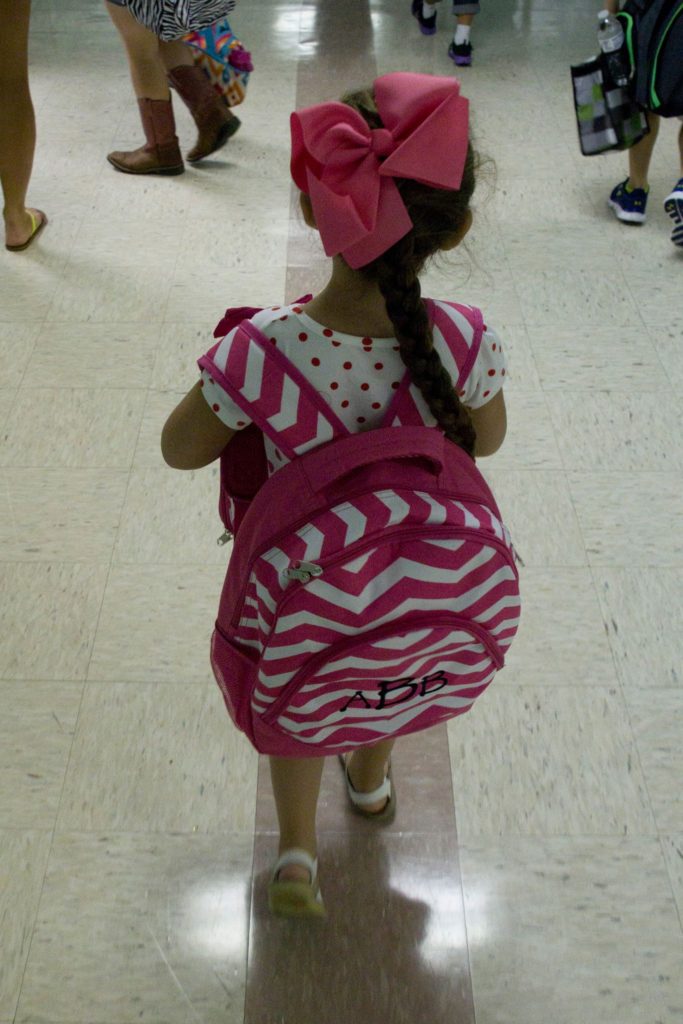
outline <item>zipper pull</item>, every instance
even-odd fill
[[[217,545],[223,546],[233,539],[233,534],[226,529],[222,535],[217,539]]]
[[[306,562],[299,562],[298,567],[290,567],[284,571],[283,575],[290,580],[296,580],[305,583],[309,582],[312,577],[320,577],[323,573],[323,569],[318,565]]]

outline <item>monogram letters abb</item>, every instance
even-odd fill
[[[419,697],[424,697],[438,691],[448,684],[447,675],[442,671],[420,678],[406,677],[392,681],[383,681],[378,684],[379,700],[374,706],[361,690],[357,691],[340,710],[345,712],[357,700],[361,701],[368,710],[382,710],[396,705],[411,699],[419,692]],[[394,695],[398,690],[408,690],[406,694],[390,701],[386,698]]]

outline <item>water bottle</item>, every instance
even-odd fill
[[[614,84],[620,87],[627,85],[629,78],[629,72],[623,48],[624,44],[624,33],[621,23],[617,17],[611,14],[606,10],[601,10],[598,15],[598,41],[600,48],[605,55],[608,72]]]

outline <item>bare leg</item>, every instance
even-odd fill
[[[359,792],[372,792],[380,786],[384,780],[395,740],[389,739],[370,746],[365,746],[353,752],[349,760],[348,766],[349,774],[353,787]],[[365,809],[371,812],[381,811],[386,803],[386,799],[381,801],[376,805],[370,805]]]
[[[29,88],[28,71],[28,35],[31,5],[29,0],[0,0],[0,139],[0,178],[4,199],[5,238],[8,245],[20,245],[27,241],[32,231],[31,218],[25,204],[27,191],[33,164],[36,136],[34,111]],[[37,218],[40,211],[32,210]]]
[[[138,99],[170,100],[170,92],[166,77],[166,69],[160,55],[160,43],[156,36],[137,21],[127,9],[113,4],[107,4],[107,10],[122,39],[127,52],[134,91]]]
[[[286,758],[270,757],[270,770],[280,829],[279,853],[294,848],[303,849],[315,858],[317,854],[317,845],[315,821],[324,762],[324,758]],[[283,869],[280,874],[281,880],[310,881],[308,873],[303,867],[292,865]]]
[[[650,132],[646,135],[636,144],[629,149],[629,179],[628,184],[633,188],[648,189],[648,174],[652,153],[656,142],[661,118],[649,111],[647,115],[650,128]]]
[[[456,22],[458,25],[471,26],[473,22],[475,15],[473,14],[464,14],[456,16]]]

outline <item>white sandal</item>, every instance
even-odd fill
[[[303,849],[290,849],[281,855],[274,868],[268,892],[270,911],[277,915],[291,917],[322,917],[326,914],[317,874],[319,860],[313,858]],[[298,865],[308,870],[311,876],[311,882],[283,881],[279,880],[279,872],[288,865]]]
[[[347,761],[345,755],[339,755],[339,760],[344,771],[347,791],[353,810],[357,813],[366,818],[389,824],[394,820],[396,812],[396,797],[395,788],[392,781],[392,767],[390,759],[386,776],[382,784],[375,791],[368,793],[361,793],[355,790],[349,777]],[[370,805],[383,799],[387,801],[383,810],[373,812],[365,809]]]

